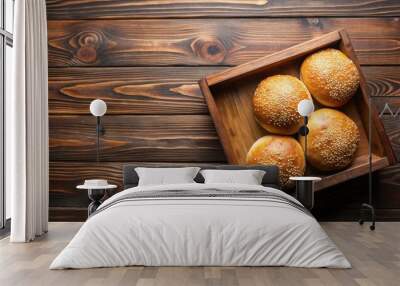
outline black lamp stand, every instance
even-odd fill
[[[301,136],[304,136],[304,150],[305,166],[307,166],[307,136],[309,132],[309,130],[307,126],[308,122],[308,117],[306,116],[304,116],[304,125],[301,127],[300,127],[299,131],[298,131]]]
[[[98,164],[100,160],[99,155],[100,138],[101,137],[99,136],[104,134],[104,128],[102,124],[101,123],[101,118],[100,116],[96,116],[96,151],[96,160]]]
[[[359,223],[361,226],[364,222],[365,214],[366,211],[370,212],[370,216],[371,220],[370,230],[375,230],[375,222],[376,218],[375,214],[375,210],[372,204],[372,121],[371,110],[372,102],[372,98],[370,95],[369,100],[368,127],[368,133],[369,141],[368,148],[369,158],[368,156],[369,164],[369,171],[368,186],[369,196],[368,203],[362,203],[360,210],[360,216]]]

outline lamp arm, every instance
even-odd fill
[[[100,135],[104,135],[105,131],[104,127],[101,121],[101,117],[100,116],[96,116],[96,159],[98,164],[100,160],[99,152],[100,144]]]
[[[305,146],[304,151],[305,167],[305,173],[307,170],[307,143],[308,128],[307,125],[307,117],[305,117],[305,136],[304,134],[305,138],[305,142],[304,140],[305,144],[304,144]]]
[[[306,116],[304,116],[304,125],[300,128],[300,132],[299,132],[301,136],[304,136],[304,153],[305,165],[305,169],[307,166],[307,136],[309,132],[309,130],[307,126],[308,124],[308,117]]]
[[[100,116],[96,116],[96,122],[97,120],[96,127],[96,133],[97,131],[100,135],[104,135],[105,131],[104,127],[101,121],[101,117]]]

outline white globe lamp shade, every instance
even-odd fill
[[[99,99],[95,99],[97,100],[93,100],[90,105],[90,110],[91,114],[97,117],[102,116],[106,113],[107,109],[107,105],[106,104],[103,100]]]
[[[312,100],[308,99],[303,99],[305,100],[301,100],[298,105],[298,112],[301,116],[305,117],[314,112],[314,105]]]

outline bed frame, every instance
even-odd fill
[[[266,171],[262,183],[263,186],[271,187],[275,188],[280,189],[279,182],[279,167],[272,165],[242,166],[236,165],[208,165],[200,164],[202,165],[190,164],[177,164],[169,165],[165,164],[159,165],[156,164],[145,167],[158,167],[162,168],[175,167],[188,167],[197,166],[203,169],[213,169],[234,170],[238,170],[255,169],[262,170]],[[130,164],[123,167],[123,181],[124,189],[135,187],[138,185],[139,177],[134,169],[137,167],[143,167],[143,165],[134,165]],[[195,181],[198,183],[203,183],[204,179],[200,173],[196,176]]]

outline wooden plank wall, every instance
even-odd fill
[[[120,185],[122,165],[131,162],[171,162],[224,163],[225,158],[206,105],[196,81],[204,75],[266,55],[339,28],[348,30],[369,83],[371,93],[375,95],[400,95],[400,3],[396,0],[379,1],[359,0],[316,1],[284,0],[152,1],[106,0],[47,0],[48,24],[49,72],[50,154],[50,220],[81,220],[86,217],[87,193],[75,191],[75,185],[90,177],[103,177]],[[316,215],[323,219],[352,219],[366,194],[365,177],[322,192],[317,197]],[[376,200],[381,218],[390,219],[400,218],[400,171],[397,165],[380,172],[377,184]],[[89,103],[96,98],[101,98],[107,102],[108,110],[104,119],[105,133],[102,139],[101,165],[95,163],[95,119],[89,114]],[[389,118],[386,123],[388,133],[396,150],[400,151],[400,124]]]

